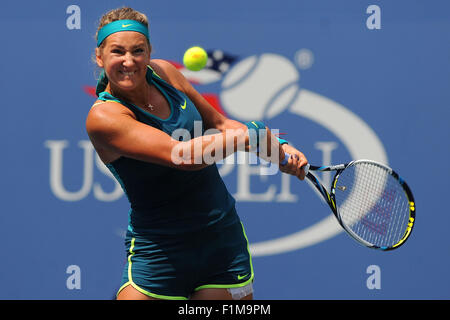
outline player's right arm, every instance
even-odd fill
[[[237,150],[239,140],[243,145],[248,144],[248,136],[242,131],[242,137],[230,136],[223,134],[216,134],[198,137],[184,142],[177,141],[164,132],[158,129],[137,121],[133,113],[127,108],[116,102],[103,102],[92,107],[87,117],[86,124],[87,132],[98,154],[104,163],[109,163],[123,156],[143,161],[176,168],[183,170],[197,170],[208,166],[211,162],[204,162],[205,149],[210,154],[222,149],[220,155],[224,158]]]

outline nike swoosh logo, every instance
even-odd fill
[[[237,276],[238,280],[240,280],[248,276],[248,274],[246,274],[242,276],[240,275]]]
[[[130,26],[133,24],[122,24],[122,28],[125,28]]]
[[[187,103],[186,105],[186,100],[185,100],[183,105],[180,105],[180,106],[183,110],[186,109]]]

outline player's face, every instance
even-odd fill
[[[97,48],[96,54],[98,66],[104,68],[109,81],[114,85],[126,90],[136,88],[144,81],[147,70],[147,66],[150,62],[150,49],[145,36],[140,33],[131,31],[125,31],[112,34],[106,39],[102,49]]]

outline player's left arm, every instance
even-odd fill
[[[247,130],[247,126],[241,122],[228,118],[216,110],[191,84],[184,76],[181,72],[180,72],[171,64],[165,60],[157,59],[152,59],[151,64],[152,68],[167,81],[177,89],[185,93],[194,104],[199,112],[201,114],[205,129],[215,128],[224,134],[227,129],[241,129],[245,131]]]
[[[219,112],[213,107],[209,103],[174,66],[165,60],[157,59],[153,59],[150,64],[156,72],[177,89],[185,93],[194,104],[201,115],[206,130],[207,129],[214,128],[225,134],[226,129],[233,129],[237,130],[240,129],[245,131],[248,130],[246,125],[238,121],[228,118]],[[283,172],[295,175],[303,179],[305,173],[300,169],[307,161],[304,155],[296,149],[286,145],[280,146],[275,137],[271,133],[269,128],[267,128],[267,146],[277,145],[279,152],[279,161],[281,162],[284,158],[284,154],[289,151],[298,157],[289,160],[288,164],[281,168]],[[246,144],[246,151],[250,151],[250,146]],[[269,149],[269,154],[272,152]]]

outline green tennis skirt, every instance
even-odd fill
[[[123,273],[121,286],[118,292],[130,284],[137,290],[144,294],[154,298],[180,300],[188,299],[193,292],[206,288],[235,288],[244,286],[253,281],[254,276],[252,263],[247,238],[242,224],[238,219],[236,223],[221,228],[213,227],[194,233],[179,235],[158,235],[140,234],[131,231],[127,232],[125,242],[127,253],[127,261]]]

